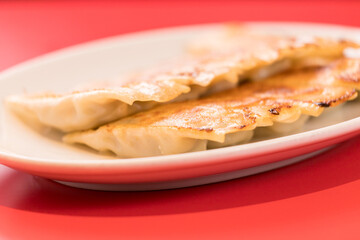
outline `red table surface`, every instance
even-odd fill
[[[221,183],[184,189],[149,192],[100,192],[69,188],[53,182],[0,166],[0,239],[360,239],[360,137],[344,143],[321,155],[291,166],[258,175]],[[360,2],[354,1],[281,1],[160,1],[86,1],[0,2],[0,66],[1,70],[32,57],[67,46],[102,37],[148,29],[189,24],[236,20],[245,21],[297,21],[335,23],[356,26],[360,26]]]

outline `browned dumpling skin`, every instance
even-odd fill
[[[68,134],[64,137],[64,141],[70,143],[80,143],[85,144],[99,151],[111,151],[122,157],[141,157],[203,150],[210,148],[231,145],[250,139],[254,129],[258,127],[270,127],[275,123],[292,123],[298,121],[302,115],[319,116],[325,107],[332,107],[355,98],[360,87],[360,59],[344,59],[336,61],[325,67],[311,68],[284,73],[264,80],[260,82],[247,82],[236,88],[201,99],[179,103],[172,103],[160,106],[148,111],[139,113],[123,119],[103,126],[97,129]]]
[[[236,38],[229,47],[219,48],[201,55],[184,57],[177,61],[133,76],[119,83],[62,94],[17,95],[8,97],[7,102],[11,109],[24,119],[34,121],[67,132],[89,129],[122,118],[140,111],[150,109],[160,104],[172,101],[179,102],[191,99],[195,99],[208,94],[236,87],[239,81],[246,79],[260,79],[273,74],[287,70],[307,66],[322,65],[334,59],[341,57],[344,49],[350,47],[357,47],[358,45],[350,41],[319,38],[311,38],[283,36],[259,35],[245,34],[242,38]]]

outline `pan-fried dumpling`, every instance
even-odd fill
[[[161,103],[181,101],[197,98],[204,95],[235,87],[241,79],[259,79],[278,72],[309,65],[318,65],[320,59],[322,63],[341,57],[344,49],[348,47],[357,47],[355,43],[349,41],[318,38],[305,39],[301,37],[277,36],[245,34],[240,38],[236,38],[236,44],[209,52],[200,56],[188,56],[183,58],[175,63],[167,64],[158,69],[143,72],[118,83],[101,87],[61,94],[18,95],[8,97],[7,102],[10,108],[21,117],[29,121],[36,121],[55,128],[65,132],[90,129],[111,121],[117,120],[140,111],[150,109]]]
[[[249,140],[252,136],[254,129],[258,127],[275,128],[274,131],[285,131],[280,129],[284,126],[286,132],[292,124],[296,126],[303,124],[307,119],[301,116],[319,116],[325,107],[332,107],[357,97],[356,89],[360,90],[360,59],[340,59],[326,67],[305,69],[281,74],[264,80],[260,82],[247,82],[234,89],[215,94],[202,99],[189,101],[181,103],[172,103],[159,106],[151,110],[140,113],[103,126],[95,130],[82,131],[68,134],[62,139],[68,143],[80,143],[85,144],[101,152],[110,151],[121,157],[140,157],[188,152],[238,144]]]
[[[212,53],[210,52],[226,51],[235,49],[239,46],[248,46],[257,50],[259,46],[253,45],[254,42],[263,42],[264,34],[265,34],[264,30],[253,28],[245,24],[233,23],[229,23],[221,26],[221,30],[211,31],[200,35],[188,43],[187,49],[190,54],[199,56]],[[305,61],[303,60],[299,63],[299,67],[307,66],[323,66],[329,63],[328,59],[320,54],[320,56],[313,56]],[[314,36],[303,34],[305,35],[297,35],[293,33],[288,33],[282,32],[289,37],[293,36],[300,44],[304,44],[313,42]],[[277,41],[276,36],[271,36],[275,34],[271,34],[267,40],[268,42]],[[277,68],[271,67],[266,70],[276,71]],[[266,72],[265,77],[272,73],[265,71],[261,71],[262,73]],[[262,77],[260,73],[258,77]]]

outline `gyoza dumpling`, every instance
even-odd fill
[[[253,28],[245,24],[233,23],[229,23],[221,26],[221,30],[211,31],[200,35],[188,43],[187,49],[189,54],[201,56],[205,54],[209,54],[213,52],[233,50],[240,46],[248,46],[248,49],[254,47],[254,49],[258,49],[259,45],[253,43],[258,41],[262,42],[264,37],[264,30]],[[321,54],[317,57],[315,53],[311,58],[301,60],[298,64],[298,68],[309,66],[323,66],[329,63],[329,59],[324,55]],[[287,33],[283,32],[282,35],[286,34],[289,38],[293,37],[300,45],[310,43],[310,44],[314,41],[314,36],[304,34],[302,35],[297,35],[293,33]],[[279,63],[275,69],[274,66],[265,69],[270,71],[275,71],[284,65]],[[271,33],[267,41],[278,41],[274,39]],[[265,72],[264,77],[269,76],[269,73],[262,70],[261,73]],[[258,74],[260,78],[262,74]]]
[[[319,116],[325,107],[332,107],[357,97],[356,89],[360,90],[360,59],[341,59],[326,67],[301,70],[281,74],[264,80],[260,82],[252,82],[244,83],[239,87],[198,100],[194,100],[181,103],[172,103],[160,106],[148,111],[140,113],[103,126],[97,129],[72,133],[65,136],[63,140],[68,143],[80,143],[85,144],[101,152],[110,151],[121,157],[140,157],[170,154],[204,150],[211,148],[233,145],[248,141],[252,136],[254,128],[265,127],[271,128],[275,122],[277,128],[281,128],[281,123],[287,128],[289,123],[302,124],[307,120],[302,119],[301,115]]]
[[[294,37],[244,34],[237,43],[223,49],[214,50],[200,56],[185,57],[175,63],[169,64],[158,69],[138,74],[124,82],[107,86],[61,94],[15,95],[8,98],[7,103],[13,111],[23,118],[29,121],[36,121],[66,132],[89,129],[154,107],[160,103],[165,103],[171,101],[181,101],[197,98],[201,95],[212,93],[235,87],[242,79],[255,79],[262,78],[275,73],[298,67],[319,64],[319,59],[325,62],[341,57],[344,49],[348,47],[357,47],[355,43],[349,41],[318,38],[313,38],[304,40],[303,37]]]

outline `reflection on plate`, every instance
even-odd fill
[[[227,180],[269,170],[294,163],[314,155],[335,144],[350,138],[360,133],[360,101],[355,101],[345,105],[336,111],[330,111],[319,118],[311,119],[304,128],[292,135],[273,138],[254,139],[251,143],[237,146],[199,152],[165,156],[131,159],[116,159],[112,156],[99,155],[88,150],[66,145],[59,141],[61,134],[50,129],[39,127],[37,132],[27,126],[0,105],[0,163],[33,174],[62,182],[67,185],[92,189],[115,190],[144,190],[173,188],[197,185]],[[49,90],[59,91],[69,89],[75,82],[79,84],[89,81],[113,77],[128,71],[150,65],[154,62],[173,57],[181,53],[186,42],[200,31],[216,29],[220,25],[205,25],[158,30],[110,38],[73,47],[43,56],[15,67],[1,74],[0,79],[0,98],[23,91],[38,92]],[[251,26],[266,31],[284,33],[290,32],[328,36],[340,36],[353,39],[360,39],[360,29],[324,25],[284,23],[256,23]]]

